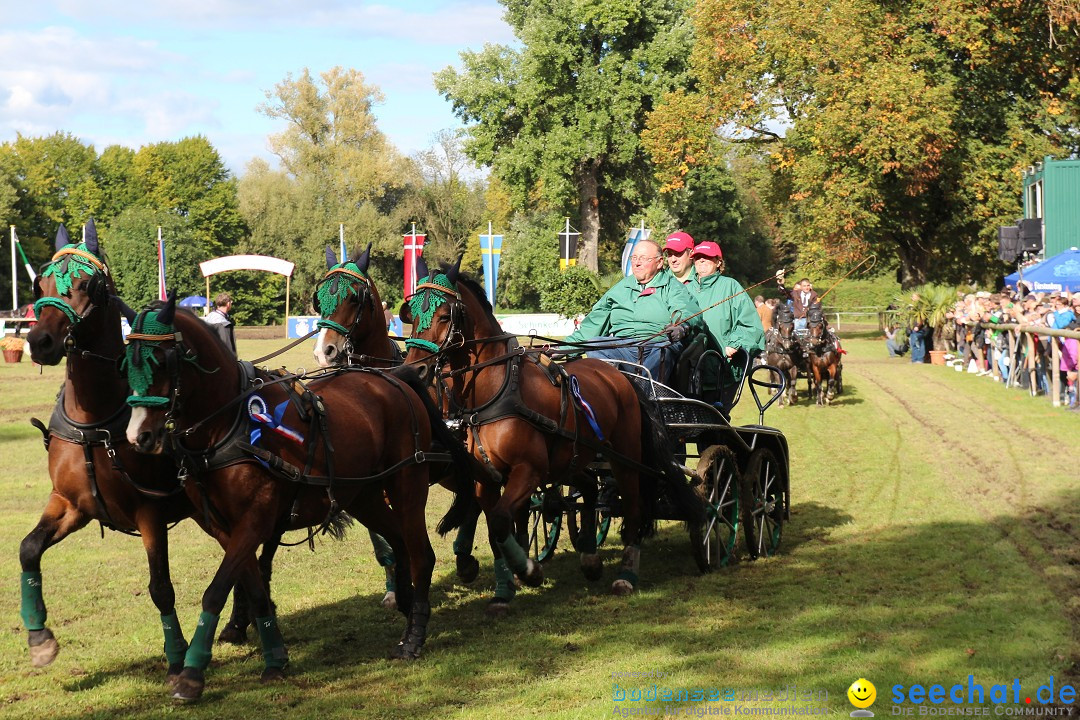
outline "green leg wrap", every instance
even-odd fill
[[[184,664],[185,668],[194,668],[202,670],[208,666],[212,655],[212,645],[217,625],[220,616],[204,611],[200,613],[198,624],[185,655]]]
[[[22,572],[20,581],[21,591],[21,618],[26,629],[32,631],[44,629],[47,616],[47,611],[43,600],[42,589],[42,576],[40,572]]]
[[[516,588],[512,571],[508,568],[506,560],[502,558],[496,558],[494,562],[494,569],[496,580],[495,598],[506,602],[510,602],[516,594]]]
[[[386,577],[385,586],[386,592],[396,592],[396,587],[395,568],[393,564],[385,568]]]
[[[184,662],[188,644],[183,634],[177,615],[173,613],[166,615],[160,615],[164,636],[164,653],[170,666],[180,664]]]
[[[280,632],[274,616],[268,617],[255,618],[263,650],[264,663],[267,668],[285,668],[288,664],[288,655]]]
[[[380,565],[384,567],[389,567],[393,565],[395,561],[394,553],[390,545],[381,535],[369,530],[369,535],[373,545],[376,558]]]
[[[638,573],[640,569],[640,547],[633,545],[627,545],[624,550],[621,567],[618,578],[630,582],[635,588],[638,584]]]
[[[479,515],[474,515],[460,526],[456,535],[453,545],[453,550],[456,555],[471,555],[475,539],[475,533]]]
[[[499,542],[498,546],[509,568],[519,575],[524,575],[528,570],[528,557],[515,538],[511,533],[507,538],[505,542]]]

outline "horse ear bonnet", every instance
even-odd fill
[[[808,323],[813,323],[815,324],[823,322],[823,313],[822,306],[818,303],[812,304],[808,310],[807,318]]]
[[[785,304],[778,306],[776,318],[778,324],[782,323],[785,324],[793,322],[794,318],[793,312],[791,308]]]
[[[56,236],[54,246],[55,250],[58,251],[71,243],[70,237],[66,228],[63,224],[60,224]]]
[[[370,242],[364,251],[355,257],[354,261],[358,268],[363,273],[367,273],[370,262],[370,253],[372,245]]]
[[[337,259],[335,254],[331,247],[327,245],[326,250],[326,255],[325,255],[327,267],[328,270],[332,269],[337,263]]]
[[[96,225],[91,217],[87,222],[85,227],[83,241],[87,250],[95,256],[100,257],[98,236],[96,230]]]

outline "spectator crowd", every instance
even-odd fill
[[[1080,292],[1028,293],[1022,297],[1011,291],[992,293],[983,291],[959,296],[951,311],[947,313],[944,334],[946,364],[951,367],[1029,390],[1032,395],[1051,395],[1053,374],[1059,376],[1062,405],[1072,410],[1080,410],[1078,399],[1078,361],[1080,341],[1074,338],[1057,337],[1038,332],[1039,328],[1080,331]],[[896,357],[910,351],[912,362],[922,362],[932,330],[921,324],[904,329],[893,323],[885,327],[886,344],[890,357]],[[1004,324],[1016,324],[1028,327],[1032,332],[1017,332],[993,327]],[[1057,345],[1058,361],[1054,364],[1051,343]]]

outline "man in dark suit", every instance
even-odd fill
[[[781,270],[777,275],[778,289],[781,295],[790,299],[795,320],[795,330],[805,330],[807,326],[807,314],[809,307],[819,301],[818,294],[813,290],[811,281],[807,278],[803,278],[789,290],[784,285],[784,276]]]

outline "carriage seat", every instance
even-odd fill
[[[754,358],[741,349],[730,361],[719,352],[708,347],[708,337],[703,333],[699,333],[691,340],[680,354],[676,362],[673,385],[676,390],[686,396],[702,400],[715,406],[727,417],[741,398],[742,388]],[[731,380],[733,368],[737,373],[737,380]]]

